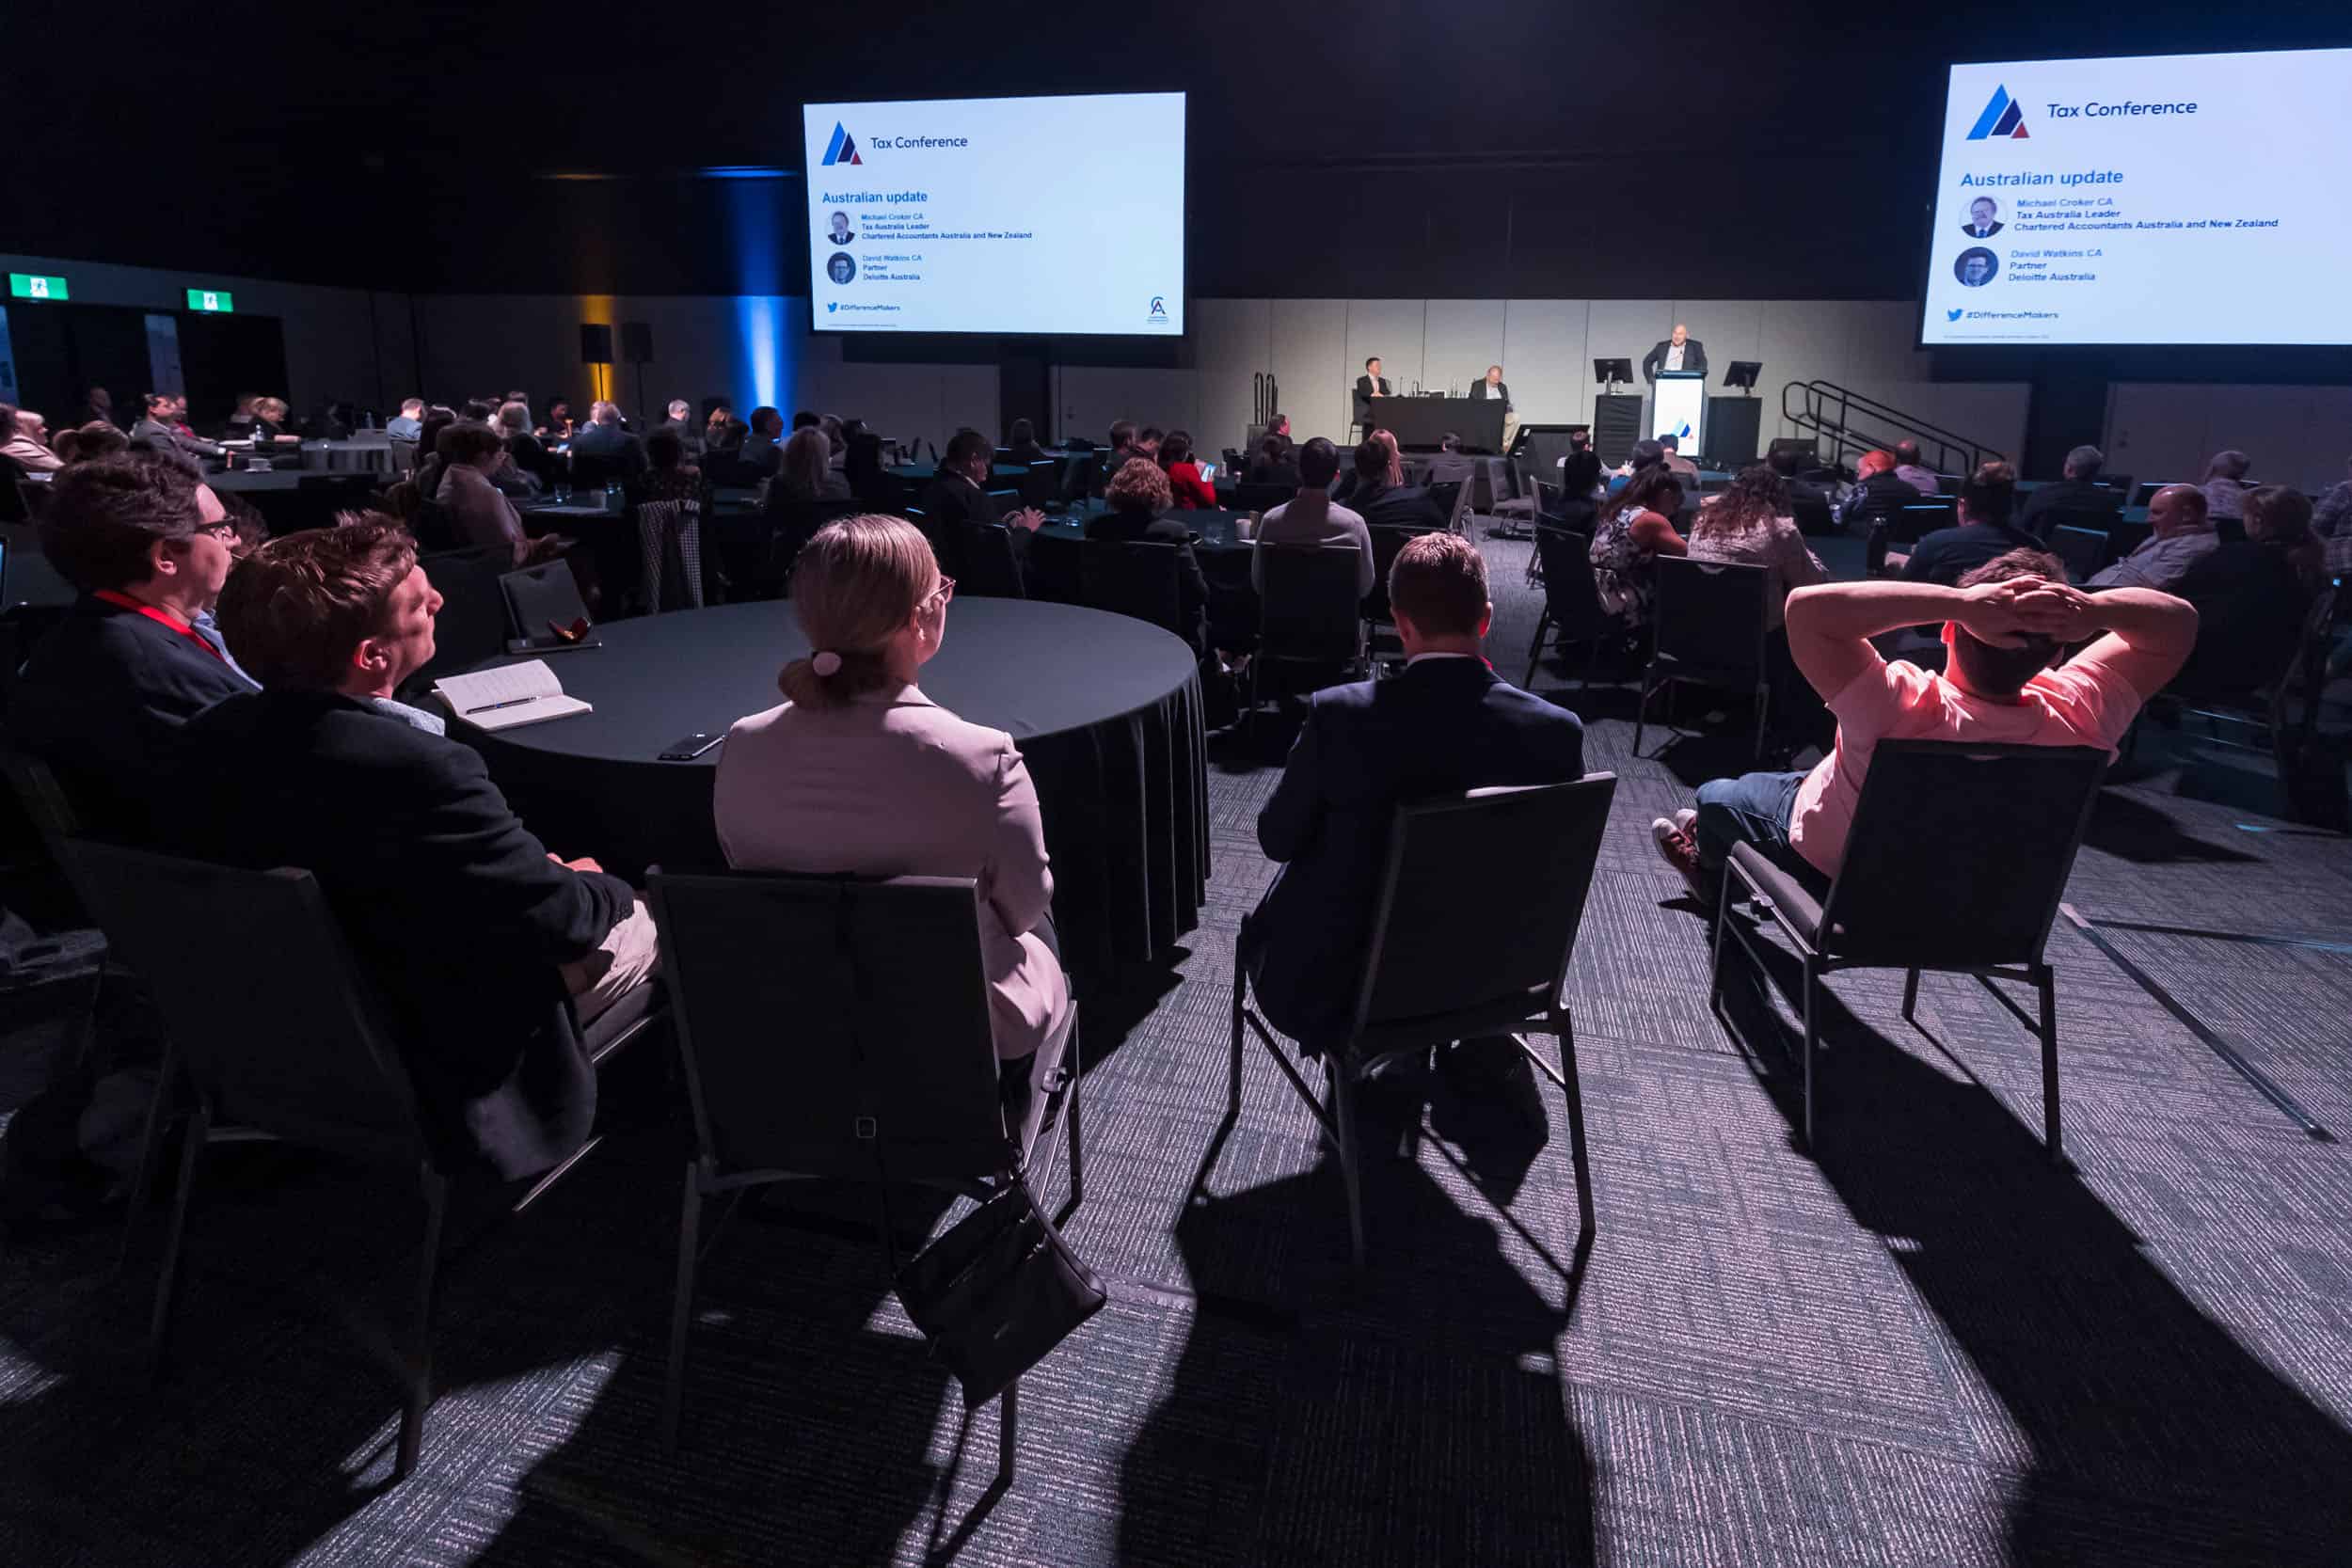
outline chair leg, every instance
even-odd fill
[[[167,1365],[167,1338],[178,1283],[178,1270],[187,1214],[199,1162],[209,1134],[210,1108],[201,1100],[185,1120],[178,1185],[175,1191],[151,1321],[149,1354],[151,1378],[161,1378]]]
[[[1359,1153],[1355,1119],[1351,1069],[1332,1055],[1326,1055],[1326,1069],[1331,1090],[1327,1099],[1334,1125],[1336,1145],[1345,1194],[1353,1265],[1360,1271],[1366,1259],[1359,1166]]]
[[[1807,1153],[1818,1160],[1814,1120],[1814,1082],[1818,1022],[1817,996],[1820,990],[1820,972],[1818,959],[1808,958],[1804,963],[1803,976],[1803,1122],[1804,1145]]]
[[[660,1420],[660,1438],[664,1453],[676,1452],[682,1414],[683,1385],[699,1259],[699,1226],[702,1203],[697,1163],[689,1159],[683,1187],[670,1347]]]
[[[1229,1117],[1237,1118],[1240,1107],[1245,1038],[1245,1013],[1248,979],[1241,957],[1236,953],[1232,1016],[1231,1056],[1229,1077]]]
[[[433,1398],[433,1351],[432,1329],[437,1293],[438,1265],[447,1203],[448,1181],[427,1166],[421,1180],[426,1211],[421,1244],[408,1386],[399,1435],[393,1480],[404,1481],[414,1471],[420,1457],[424,1418]]]
[[[1645,670],[1642,677],[1640,693],[1637,703],[1636,725],[1631,747],[1632,754],[1638,758],[1641,754],[1642,735],[1645,720],[1646,709],[1654,689],[1650,683],[1649,673]]]
[[[1769,725],[1770,708],[1770,691],[1767,686],[1759,685],[1756,693],[1756,703],[1757,711],[1755,759],[1760,767],[1764,755]]]
[[[1917,993],[1921,974],[1920,970],[1915,968],[1907,971],[1906,975],[1901,1014],[1906,1022],[1915,1022],[1915,1011]]]
[[[1014,1480],[1017,1435],[1019,1380],[1016,1376],[999,1394],[1000,1425],[997,1481],[1009,1487]]]
[[[1070,1189],[1069,1205],[1073,1210],[1084,1198],[1082,1136],[1083,1062],[1079,1022],[1074,1005],[1069,1039],[1067,1123],[1064,1135],[1067,1143]]]
[[[1595,1204],[1572,1022],[1565,1007],[1561,1009],[1557,1021],[1557,1037],[1568,1120],[1571,1160],[1577,1186],[1580,1219],[1577,1243],[1580,1247],[1596,1233]]]
[[[2040,1006],[2040,1032],[2042,1045],[2046,1152],[2053,1163],[2063,1165],[2054,972],[2047,964],[2039,967],[2036,977]]]
[[[1720,1001],[1723,984],[1723,959],[1730,910],[1733,899],[1734,874],[1726,864],[1719,870],[1719,896],[1712,937],[1712,951],[1710,970],[1710,1006]]]
[[[151,1189],[155,1167],[160,1159],[170,1118],[170,1103],[177,1085],[178,1065],[176,1048],[167,1042],[155,1091],[146,1117],[140,1155],[127,1199],[122,1239],[115,1272],[117,1278],[125,1271]]]
[[[1527,673],[1521,684],[1523,689],[1532,689],[1543,647],[1546,631],[1550,623],[1548,610],[1539,613],[1538,624],[1531,645]]]

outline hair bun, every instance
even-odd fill
[[[819,677],[828,678],[839,673],[843,662],[839,654],[830,650],[819,650],[812,656],[811,664],[814,671]]]

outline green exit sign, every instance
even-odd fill
[[[61,277],[9,273],[10,293],[12,297],[40,300],[64,301],[70,298],[67,279]]]
[[[233,310],[232,295],[230,292],[190,288],[186,291],[187,306],[192,310],[210,313],[228,313]]]

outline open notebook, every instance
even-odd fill
[[[437,679],[433,689],[455,717],[485,730],[495,731],[592,711],[591,704],[564,694],[557,675],[544,660],[533,660],[496,669]]]

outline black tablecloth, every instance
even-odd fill
[[[1209,867],[1201,699],[1194,656],[1179,640],[1143,622],[1064,605],[961,597],[950,604],[945,646],[922,675],[925,693],[970,721],[1010,733],[1036,781],[1057,889],[1054,915],[1067,963],[1091,969],[1159,956],[1197,925]],[[710,798],[718,750],[691,764],[657,761],[665,745],[694,731],[723,733],[737,718],[777,705],[776,672],[807,649],[787,602],[760,602],[612,623],[598,628],[603,648],[548,656],[567,692],[592,703],[596,712],[492,735],[453,722],[452,733],[475,744],[527,823],[558,854],[596,856],[608,869],[637,880],[652,863],[675,869],[721,865]]]

